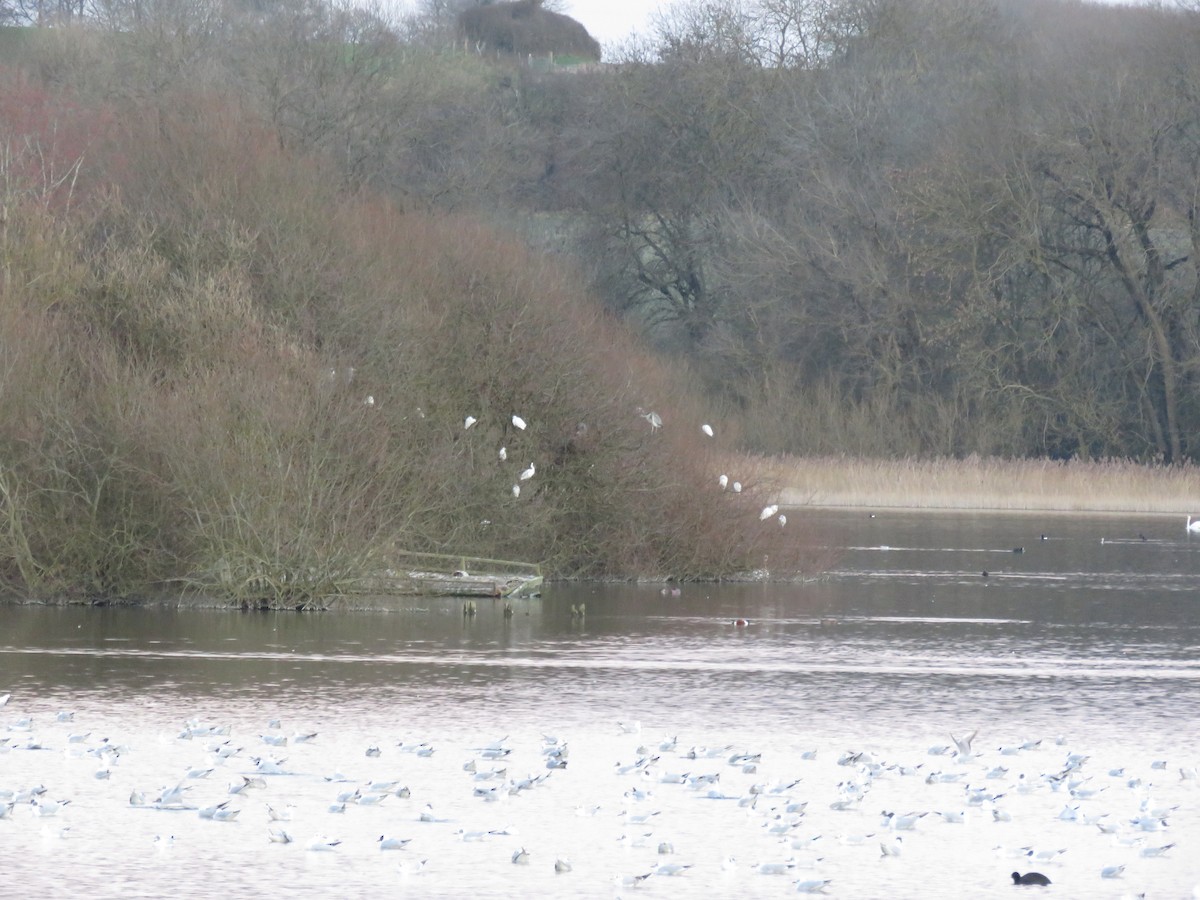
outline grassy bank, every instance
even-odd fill
[[[764,468],[782,487],[779,502],[791,506],[848,507],[974,510],[1090,512],[1133,512],[1194,515],[1200,507],[1200,466],[1153,467],[1124,461],[1084,462],[1024,461],[972,458],[964,460],[871,460],[832,457],[816,458],[779,457],[764,463]]]

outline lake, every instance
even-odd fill
[[[1200,882],[1200,544],[1175,517],[1088,517],[789,511],[841,554],[827,576],[810,583],[684,584],[676,597],[654,585],[552,585],[505,617],[502,602],[477,601],[477,615],[464,618],[460,601],[406,598],[391,612],[239,613],[197,609],[0,608],[0,749],[0,838],[7,880],[28,895],[365,897],[780,897],[812,881],[839,897],[1012,897],[1011,871],[1045,873],[1045,896],[1191,898]],[[407,844],[381,850],[381,835]]]

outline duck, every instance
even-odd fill
[[[1047,886],[1051,884],[1050,878],[1038,872],[1028,872],[1023,875],[1014,871],[1011,876],[1013,880],[1014,885],[1028,885]]]

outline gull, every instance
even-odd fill
[[[1125,868],[1125,865],[1113,865],[1102,868],[1100,874],[1102,878],[1109,879],[1117,878],[1121,876]]]
[[[312,838],[305,847],[310,851],[321,852],[332,851],[342,842],[337,839],[332,839],[323,835],[319,835]]]
[[[281,811],[276,809],[267,803],[266,808],[268,815],[270,821],[290,821],[292,817],[292,812],[294,808],[290,805],[286,807]]]
[[[406,861],[400,865],[399,870],[403,875],[417,874],[424,869],[428,861],[426,858],[418,861]]]
[[[466,415],[464,422],[464,429],[470,429],[477,421],[476,417],[470,415]]]
[[[54,816],[71,802],[70,800],[54,801],[47,800],[45,801],[39,798],[33,801],[37,815],[44,817]]]
[[[531,462],[528,467],[519,474],[519,481],[526,481],[533,477],[535,473],[535,465]]]
[[[796,866],[794,858],[790,858],[782,861],[761,862],[752,866],[759,874],[766,875],[784,875],[789,874],[790,870]]]
[[[437,817],[434,813],[433,808],[431,804],[427,804],[419,815],[418,820],[422,822],[432,823],[443,822],[447,820]]]
[[[259,737],[266,745],[278,747],[281,746],[286,746],[288,742],[288,738],[283,735],[268,735],[264,734]]]
[[[619,720],[617,724],[622,733],[629,734],[633,734],[640,733],[641,729],[641,723],[639,719],[627,722]]]
[[[405,849],[407,844],[411,841],[411,838],[400,838],[381,835],[378,839],[380,850],[394,850]]]
[[[290,843],[294,840],[288,832],[280,826],[268,826],[268,836],[270,841],[274,843]]]
[[[569,860],[560,857],[556,859],[554,866],[555,872],[559,874],[567,873],[572,871],[572,866]]]
[[[218,814],[226,811],[230,801],[227,800],[222,803],[201,808],[198,812],[200,818],[208,819],[212,819],[216,818]],[[238,811],[234,811],[235,816]]]
[[[714,437],[714,431],[711,425],[707,423],[701,425],[701,430],[706,436],[710,437]]]
[[[318,732],[312,732],[310,733],[298,733],[294,734],[292,739],[294,743],[305,743],[313,741],[318,736]]]
[[[901,837],[897,836],[889,841],[880,841],[881,856],[886,857],[897,857],[901,855],[902,851],[902,841]]]
[[[927,813],[911,813],[899,816],[892,812],[883,812],[884,820],[883,824],[894,830],[903,830],[910,831],[914,830],[920,819],[924,817]]]
[[[1034,851],[1036,850],[1026,847],[1024,855],[1032,859],[1040,861],[1053,861],[1066,852],[1066,848]]]
[[[772,504],[763,508],[760,514],[760,520],[764,521],[776,515],[778,511],[778,505]]]
[[[1174,842],[1156,847],[1147,847],[1140,850],[1140,857],[1151,858],[1162,857],[1166,852],[1175,846]]]
[[[288,774],[282,767],[283,760],[275,760],[268,757],[250,757],[255,764],[255,773],[262,775],[281,775]]]
[[[524,847],[514,852],[511,859],[513,864],[520,864],[524,865],[529,863],[531,854]]]
[[[978,728],[970,734],[960,738],[952,734],[950,735],[957,749],[956,755],[960,757],[967,758],[971,757],[972,753],[971,746],[974,739],[978,733]]]
[[[805,893],[812,894],[825,893],[825,889],[833,882],[829,879],[811,879],[797,882],[796,887],[798,893]]]
[[[943,811],[939,813],[945,822],[955,824],[961,824],[965,823],[965,813],[961,812],[951,812]]]
[[[654,874],[652,871],[641,875],[636,875],[614,876],[615,883],[620,886],[625,887],[639,888]]]
[[[668,863],[664,864],[657,864],[652,868],[653,874],[663,876],[679,876],[685,873],[689,869],[693,866],[689,864]]]
[[[511,419],[513,425],[520,430],[526,430],[527,424],[524,419],[519,416],[514,414]]]

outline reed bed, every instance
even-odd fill
[[[878,460],[838,457],[805,458],[786,456],[763,461],[763,468],[780,487],[779,502],[787,506],[891,508],[966,510],[1092,512],[1132,512],[1174,514],[1193,514],[1200,502],[1200,465],[1152,466],[1120,459],[1094,462],[981,458],[923,460],[919,459]]]

